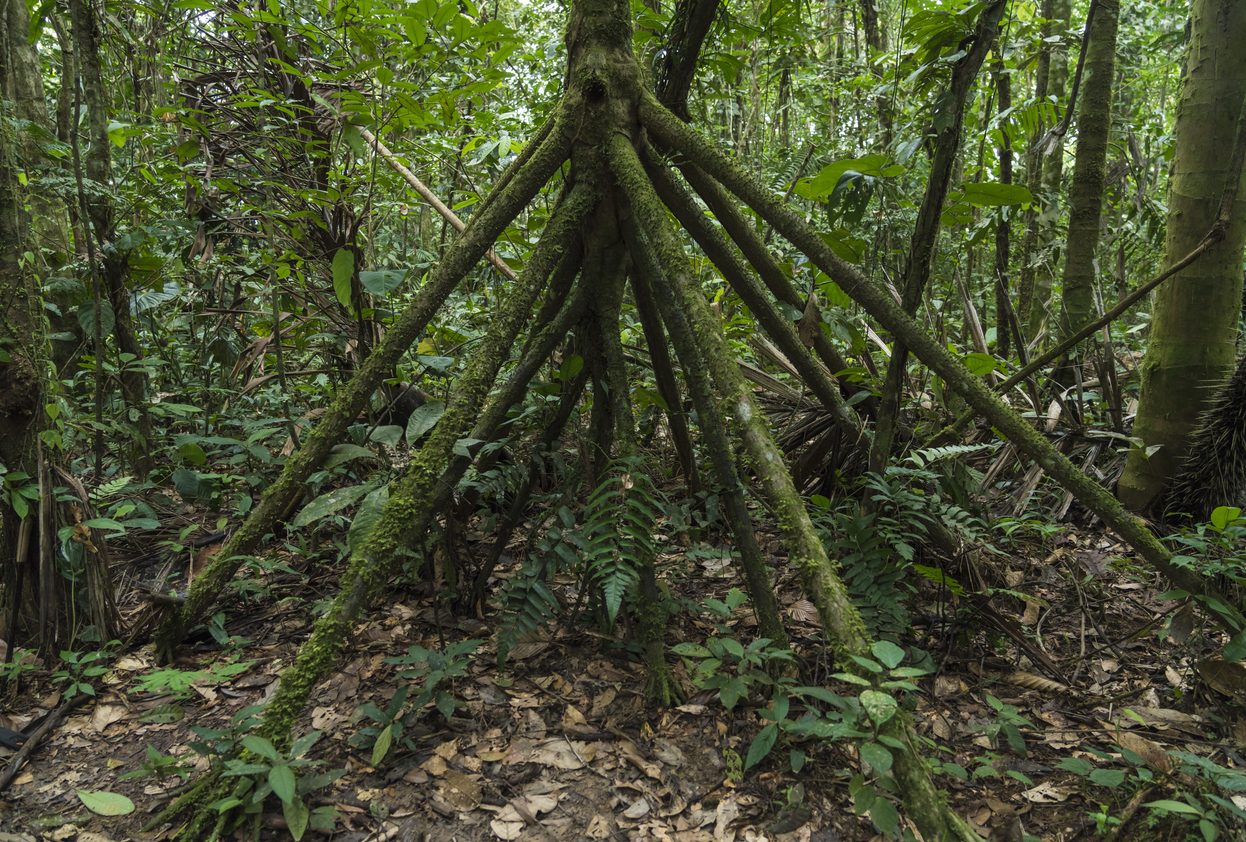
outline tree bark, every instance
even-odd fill
[[[124,402],[138,413],[130,457],[137,475],[143,478],[152,466],[150,456],[151,422],[147,404],[147,378],[139,363],[144,354],[134,332],[130,309],[130,293],[126,286],[129,255],[116,247],[115,209],[110,194],[102,189],[88,192],[88,209],[90,225],[100,249],[103,292],[113,312],[114,325],[113,334],[122,357],[119,379]],[[108,134],[109,100],[102,70],[99,25],[90,0],[70,0],[69,4],[80,80],[88,116],[89,144],[85,157],[86,176],[104,189],[112,185],[110,142]],[[102,376],[102,360],[97,360],[97,377]]]
[[[1200,415],[1216,397],[1214,387],[1234,369],[1242,286],[1242,260],[1246,237],[1246,194],[1239,188],[1222,240],[1156,292],[1147,351],[1140,368],[1142,391],[1133,433],[1143,444],[1132,449],[1117,491],[1120,500],[1136,512],[1148,510],[1181,465]],[[1246,88],[1246,4],[1229,0],[1197,0],[1193,5],[1181,99],[1175,125],[1175,146],[1169,191],[1166,250],[1167,260],[1172,263],[1198,243],[1218,217],[1226,181],[1242,179],[1240,163],[1224,152],[1233,146]]]
[[[1064,166],[1063,134],[1055,134],[1033,151],[1037,172],[1037,186],[1031,188],[1040,207],[1031,227],[1033,238],[1028,244],[1023,267],[1032,266],[1030,279],[1022,281],[1019,316],[1027,340],[1033,341],[1048,319],[1054,275],[1053,267],[1059,264],[1058,255],[1050,254],[1060,213]],[[1045,66],[1040,55],[1039,70],[1042,92],[1036,91],[1036,96],[1046,96],[1058,106],[1065,99],[1068,77],[1068,49],[1062,44],[1051,48]],[[1054,30],[1062,36],[1068,31],[1071,15],[1071,0],[1045,0]]]
[[[1078,134],[1073,177],[1069,193],[1069,218],[1058,335],[1061,339],[1070,335],[1094,316],[1094,296],[1097,268],[1095,254],[1099,241],[1108,145],[1111,128],[1115,57],[1119,14],[1119,0],[1096,0],[1086,54],[1077,121]],[[1073,366],[1080,365],[1080,356],[1075,349],[1067,364],[1057,368],[1057,379],[1068,386],[1073,382]]]
[[[40,502],[20,495],[38,486],[40,473],[35,443],[44,414],[46,365],[43,308],[33,267],[30,221],[17,175],[24,169],[8,126],[0,127],[0,472],[7,474],[0,482],[14,498],[0,501],[0,571],[7,599],[7,627],[1,631],[12,647],[14,625],[26,599],[42,590],[35,561],[39,541],[35,528]],[[38,65],[31,66],[25,44],[25,27],[14,27],[14,9],[8,8],[0,22],[0,100],[11,102],[30,95],[28,72],[38,77]]]

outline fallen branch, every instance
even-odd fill
[[[53,730],[68,713],[85,703],[89,697],[84,694],[78,694],[63,703],[49,714],[39,726],[27,736],[22,746],[16,753],[0,777],[0,792],[4,792],[18,774],[28,758],[48,734]]]

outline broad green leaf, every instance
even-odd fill
[[[332,490],[319,496],[307,504],[290,523],[293,528],[301,528],[352,505],[370,491],[372,487],[368,485],[356,485]]]
[[[271,761],[276,761],[280,759],[280,755],[270,741],[262,737],[255,735],[245,735],[241,741],[243,747],[254,754]]]
[[[365,458],[377,459],[376,454],[367,448],[350,443],[343,443],[335,446],[331,451],[324,463],[324,469],[331,469],[354,459]]]
[[[363,271],[359,272],[360,283],[367,292],[379,298],[386,298],[389,293],[401,286],[406,274],[403,270],[378,270],[376,271]]]
[[[574,378],[582,370],[584,363],[583,357],[577,354],[572,354],[564,359],[556,375],[556,379],[563,382],[567,382]]]
[[[1033,200],[1032,193],[1023,185],[987,182],[963,183],[962,188],[964,201],[976,206],[984,207],[1001,206],[1016,206],[1030,204]]]
[[[283,803],[282,808],[291,836],[297,842],[302,839],[308,827],[310,817],[310,813],[302,798],[297,797],[289,801]]]
[[[1083,758],[1069,757],[1061,760],[1057,765],[1058,768],[1068,771],[1083,777],[1087,776],[1094,770],[1094,766],[1088,761]]]
[[[885,798],[879,797],[874,802],[869,811],[869,815],[872,822],[882,833],[892,837],[897,836],[899,829],[899,815],[893,803]]]
[[[776,723],[770,723],[761,729],[751,743],[748,750],[744,766],[745,771],[751,768],[766,757],[772,750],[778,735],[778,728]]]
[[[974,352],[964,356],[962,360],[971,373],[977,376],[984,376],[996,370],[997,364],[995,357],[989,354],[978,352]]]
[[[84,335],[89,338],[95,336],[97,323],[95,315],[95,305],[93,301],[87,301],[80,306],[77,313],[78,321]],[[101,336],[107,337],[112,334],[115,326],[115,316],[111,305],[106,299],[100,302],[100,316],[98,323]]]
[[[389,447],[398,447],[404,432],[403,428],[397,425],[382,425],[373,429],[369,437],[373,441]]]
[[[133,801],[124,795],[108,791],[94,790],[76,790],[76,794],[81,801],[91,812],[104,816],[119,816],[131,814],[136,809]]]
[[[814,176],[798,180],[794,191],[804,198],[816,201],[823,201],[829,198],[845,177],[854,174],[885,178],[898,176],[904,172],[905,167],[895,164],[890,164],[887,156],[876,153],[857,158],[848,158],[839,160],[827,165]]]
[[[1186,803],[1173,800],[1161,799],[1150,802],[1146,802],[1145,806],[1157,810],[1172,813],[1178,813],[1192,815],[1202,815],[1202,812],[1196,808]]]
[[[371,765],[378,768],[392,746],[393,738],[393,724],[385,726],[378,735],[373,747],[371,757]]]
[[[903,660],[905,656],[904,649],[889,641],[882,640],[875,643],[872,647],[871,651],[877,660],[890,670],[896,668]]]
[[[880,727],[894,716],[898,708],[898,704],[892,696],[877,690],[870,689],[862,691],[859,697],[862,707],[873,722]]]
[[[383,510],[389,498],[389,487],[386,485],[372,491],[365,497],[349,527],[347,541],[348,547],[352,552],[360,546],[380,519]]]
[[[339,248],[335,254],[332,263],[332,274],[333,286],[336,298],[344,308],[351,309],[351,280],[354,272],[355,260],[354,253],[346,248]]]
[[[879,774],[885,774],[890,771],[894,758],[890,751],[884,746],[875,742],[864,742],[859,746],[860,758]]]
[[[189,464],[201,467],[207,465],[207,456],[203,447],[197,443],[193,442],[184,442],[177,447],[178,455]]]
[[[1113,769],[1095,769],[1088,776],[1090,781],[1101,786],[1112,788],[1119,786],[1124,782],[1126,775],[1125,770]]]
[[[1236,634],[1225,647],[1222,653],[1222,657],[1227,661],[1233,663],[1240,662],[1246,659],[1246,630]]]
[[[268,781],[274,792],[283,803],[289,803],[296,795],[296,778],[292,769],[287,765],[275,765],[269,770]]]
[[[686,642],[675,645],[672,649],[675,653],[685,657],[704,658],[711,656],[711,652],[702,645]]]
[[[1242,511],[1239,507],[1225,506],[1220,506],[1213,511],[1210,518],[1210,523],[1217,531],[1222,531],[1241,516]]]
[[[430,401],[417,408],[412,413],[408,421],[405,434],[408,445],[413,445],[428,432],[432,429],[445,412],[446,406],[443,401]]]

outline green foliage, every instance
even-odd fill
[[[0,664],[0,680],[6,683],[20,681],[22,675],[40,670],[40,664],[36,654],[31,650],[19,647],[14,650],[8,660]]]
[[[799,774],[807,761],[807,748],[830,742],[848,741],[855,746],[860,768],[849,784],[856,813],[868,816],[879,831],[893,837],[899,832],[899,815],[894,799],[894,783],[890,776],[894,761],[893,751],[904,747],[881,730],[901,711],[905,694],[918,691],[914,680],[928,673],[926,668],[902,665],[908,655],[900,646],[884,640],[874,643],[870,657],[854,656],[855,671],[837,673],[832,677],[850,689],[846,693],[819,686],[799,686],[790,671],[793,653],[762,638],[743,645],[720,623],[718,633],[701,644],[681,643],[672,649],[683,658],[694,683],[702,689],[717,689],[720,700],[729,711],[745,701],[768,700],[758,712],[763,724],[752,739],[737,772],[731,772],[732,762],[728,754],[729,773],[737,783],[780,745],[787,747],[787,765]],[[744,600],[744,594],[733,589],[726,601],[706,600],[703,609],[725,621]]]
[[[233,661],[224,661],[207,668],[195,670],[181,670],[173,668],[164,668],[153,671],[138,678],[135,688],[139,692],[159,694],[168,694],[180,699],[189,697],[194,684],[220,684],[246,672],[253,665],[254,661],[237,662]]]
[[[954,459],[984,450],[983,446],[952,446],[916,451],[901,465],[889,466],[883,475],[868,474],[860,481],[871,508],[862,512],[854,500],[846,500],[836,507],[825,497],[814,497],[812,516],[832,558],[839,559],[846,585],[870,632],[877,637],[894,638],[908,628],[908,603],[914,591],[911,571],[955,591],[961,588],[952,577],[930,565],[916,564],[920,544],[928,539],[935,524],[964,539],[986,545],[987,529],[980,519],[952,499],[969,497],[963,476],[953,470],[941,473],[938,467],[957,464]]]
[[[310,809],[307,802],[310,794],[331,784],[344,774],[344,770],[313,773],[322,763],[307,757],[322,734],[312,731],[294,740],[288,751],[282,753],[270,740],[251,732],[261,708],[251,707],[237,713],[227,729],[191,728],[198,738],[191,743],[191,748],[211,761],[222,777],[236,779],[236,785],[228,796],[209,806],[215,812],[235,810],[244,817],[259,817],[269,796],[275,796],[280,804],[291,837],[300,841],[309,829],[325,832],[331,831],[336,821],[336,810],[331,805]]]
[[[581,528],[587,553],[585,563],[590,580],[600,591],[606,615],[607,627],[612,627],[624,599],[633,593],[639,579],[639,568],[656,555],[654,531],[662,509],[661,497],[641,460],[635,458],[617,459],[609,465],[602,480],[590,495],[585,509]]]
[[[146,749],[144,761],[139,768],[126,773],[120,776],[120,780],[128,780],[149,777],[161,780],[174,776],[182,780],[189,778],[193,773],[189,764],[179,757],[164,754],[149,744]]]
[[[506,583],[500,598],[505,615],[498,636],[498,655],[502,662],[515,643],[547,620],[558,609],[558,601],[548,584],[561,569],[579,570],[600,598],[605,628],[612,628],[625,600],[631,599],[638,583],[640,567],[658,553],[653,531],[667,504],[640,458],[623,458],[612,461],[588,499],[578,521],[566,506],[557,511],[557,523],[548,529],[519,572]]]
[[[1211,842],[1222,838],[1235,839],[1246,822],[1246,813],[1236,801],[1246,789],[1246,774],[1239,769],[1222,766],[1208,757],[1187,751],[1168,751],[1162,763],[1173,768],[1163,773],[1155,771],[1156,758],[1145,758],[1124,746],[1116,746],[1110,751],[1087,745],[1084,752],[1099,762],[1094,763],[1082,756],[1067,757],[1059,763],[1059,768],[1080,778],[1089,790],[1106,799],[1090,815],[1100,832],[1117,828],[1123,820],[1112,811],[1111,803],[1123,804],[1137,793],[1166,796],[1149,799],[1142,804],[1146,811],[1141,821],[1145,828],[1178,828],[1185,837]]]
[[[1220,584],[1220,589],[1231,594],[1241,594],[1246,586],[1246,518],[1239,507],[1221,506],[1212,511],[1209,522],[1194,524],[1167,537],[1175,547],[1171,562],[1177,566],[1193,570],[1200,575]],[[1224,658],[1233,661],[1246,660],[1246,629],[1239,629],[1224,651]],[[1223,614],[1226,607],[1217,598],[1197,593],[1193,598],[1201,602],[1211,611]],[[1172,590],[1165,595],[1174,598],[1186,598],[1192,596],[1183,590]]]
[[[96,693],[94,680],[100,678],[108,672],[111,662],[120,646],[120,641],[113,641],[102,648],[86,652],[64,650],[60,651],[61,667],[52,673],[52,682],[64,685],[64,697],[68,699],[81,694],[94,697]]]
[[[41,496],[38,481],[25,471],[7,469],[4,464],[0,462],[0,503],[13,510],[20,520],[24,520],[30,512],[32,503],[37,503]]]
[[[418,719],[424,716],[430,704],[444,719],[449,720],[460,703],[453,693],[454,680],[466,675],[470,657],[483,641],[466,639],[439,651],[413,645],[404,655],[387,658],[386,663],[407,667],[397,674],[408,683],[399,687],[384,710],[369,702],[360,708],[357,718],[367,718],[373,723],[351,737],[352,744],[361,747],[371,746],[371,765],[379,767],[396,743],[414,750],[415,744],[405,734]]]

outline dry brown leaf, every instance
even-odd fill
[[[1187,602],[1172,617],[1169,627],[1169,634],[1172,640],[1179,645],[1185,644],[1193,630],[1195,619],[1195,611],[1192,603]]]
[[[606,712],[617,697],[617,689],[613,687],[608,687],[594,698],[591,710],[591,715],[593,719],[600,719]]]
[[[615,744],[620,755],[648,777],[659,781],[662,776],[662,771],[660,766],[645,759],[634,744],[629,740],[619,740]]]
[[[809,599],[800,599],[787,608],[786,612],[793,620],[817,625],[821,622],[815,605]]]
[[[1061,803],[1067,800],[1070,794],[1068,790],[1057,786],[1049,781],[1044,781],[1022,793],[1022,797],[1031,802],[1041,804]]]
[[[460,811],[470,811],[481,805],[482,791],[479,782],[471,777],[455,770],[449,768],[444,774],[438,787],[439,794],[449,803]]]
[[[91,716],[91,727],[97,731],[103,731],[107,726],[126,718],[128,711],[124,705],[116,704],[97,704]]]
[[[1007,680],[1013,684],[1024,688],[1042,692],[1050,696],[1069,692],[1070,688],[1059,682],[1026,672],[1016,671],[1007,676]]]
[[[1198,672],[1207,685],[1224,695],[1239,699],[1246,699],[1246,667],[1241,664],[1215,659],[1202,660],[1198,665]]]
[[[636,821],[644,817],[650,812],[652,808],[647,798],[643,794],[632,802],[623,812],[623,816],[629,820]]]
[[[585,832],[586,837],[590,839],[609,839],[614,835],[610,827],[609,820],[604,816],[600,814],[596,814],[590,822],[588,827]]]
[[[582,768],[596,756],[598,745],[594,743],[572,741],[559,737],[536,744],[520,739],[513,741],[504,762],[508,764],[525,763],[530,762],[562,769],[572,770]]]
[[[1117,745],[1142,757],[1148,767],[1157,772],[1166,773],[1172,769],[1172,760],[1161,744],[1129,731],[1119,731],[1115,738]]]

